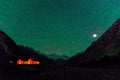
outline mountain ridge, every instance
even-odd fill
[[[81,63],[94,59],[95,59],[107,54],[108,55],[110,55],[106,53],[108,52],[112,49],[117,49],[118,47],[118,53],[120,50],[120,18],[119,18],[108,28],[109,29],[104,32],[106,33],[103,33],[103,34],[100,38],[95,41],[84,51],[82,55],[77,55],[73,57],[69,60],[70,62],[68,63],[71,63],[72,60],[73,65],[75,62],[75,64],[79,63],[77,64]]]

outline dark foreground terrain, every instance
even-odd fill
[[[55,70],[50,69],[45,71],[40,70],[38,71],[29,71],[15,70],[11,69],[13,70],[1,70],[1,73],[0,80],[120,80],[120,69],[116,68],[117,69],[113,68],[115,69],[109,68],[110,69],[105,68],[107,69],[103,68],[105,69],[99,68],[81,68],[75,67],[77,68],[70,68],[66,67],[63,69],[64,68],[55,69],[57,70],[53,69]]]

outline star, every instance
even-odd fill
[[[97,34],[93,34],[92,37],[95,38],[97,37]]]

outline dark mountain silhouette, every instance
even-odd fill
[[[78,54],[70,58],[69,60],[61,59],[53,60],[55,59],[48,58],[39,52],[39,53],[34,50],[34,49],[16,44],[11,38],[2,31],[0,31],[0,80],[35,80],[33,79],[38,80],[102,80],[100,79],[107,80],[111,80],[115,79],[119,80],[120,78],[120,73],[119,69],[120,65],[119,66],[120,60],[120,54],[119,47],[120,49],[119,42],[120,44],[119,37],[119,30],[120,20],[118,19],[116,23],[103,34],[100,39],[99,39],[93,43],[91,45],[85,52],[78,53]],[[29,65],[16,65],[16,62],[18,59],[27,60],[30,58],[34,59],[32,60],[37,60],[41,62],[41,64],[37,66],[38,65],[33,66]],[[114,54],[112,57],[108,56],[109,53]],[[100,57],[99,61],[98,59],[97,61],[96,57]],[[52,57],[55,56],[57,55],[52,55]],[[79,66],[74,66],[74,65],[78,65]],[[112,68],[113,69],[108,69],[108,68]],[[65,56],[64,56],[65,58],[67,57]]]
[[[37,66],[34,66],[32,69],[36,68],[41,69],[46,68],[57,65],[57,62],[55,60],[51,59],[48,58],[40,53],[37,52],[31,48],[18,45],[6,34],[2,31],[0,29],[0,65],[1,69],[4,68],[2,69],[6,69],[5,67],[13,69],[11,68],[14,67],[14,69],[18,69],[18,67],[24,70],[30,69],[27,67],[32,67],[30,66],[18,66],[16,63],[18,59],[27,60],[30,58],[34,59],[32,60],[37,60],[41,62],[41,64]]]
[[[62,59],[66,60],[70,58],[69,57],[65,55],[59,55],[52,53],[50,54],[46,54],[45,56],[49,58],[51,58],[55,60]]]
[[[81,63],[95,59],[97,59],[104,56],[105,55],[116,55],[119,51],[120,53],[120,19],[118,19],[104,34],[96,41],[95,41],[87,48],[83,54],[80,54],[75,56],[68,60],[68,62],[69,64],[80,65],[80,63]]]
[[[10,55],[15,55],[13,54],[15,51],[16,46],[17,47],[16,43],[7,35],[2,31],[0,29],[0,50],[3,51],[9,52]]]
[[[88,48],[84,53],[84,57],[85,55],[87,59],[87,57],[91,59],[92,58],[98,57],[103,55],[107,52],[112,50],[113,49],[117,49],[115,48],[120,49],[120,19],[118,19],[104,34],[96,41],[92,43],[90,47],[88,47]]]

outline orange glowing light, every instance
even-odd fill
[[[17,60],[17,64],[20,65],[39,65],[41,63],[39,61],[35,61],[30,58],[30,59],[27,60],[29,61],[22,61],[21,59]]]

